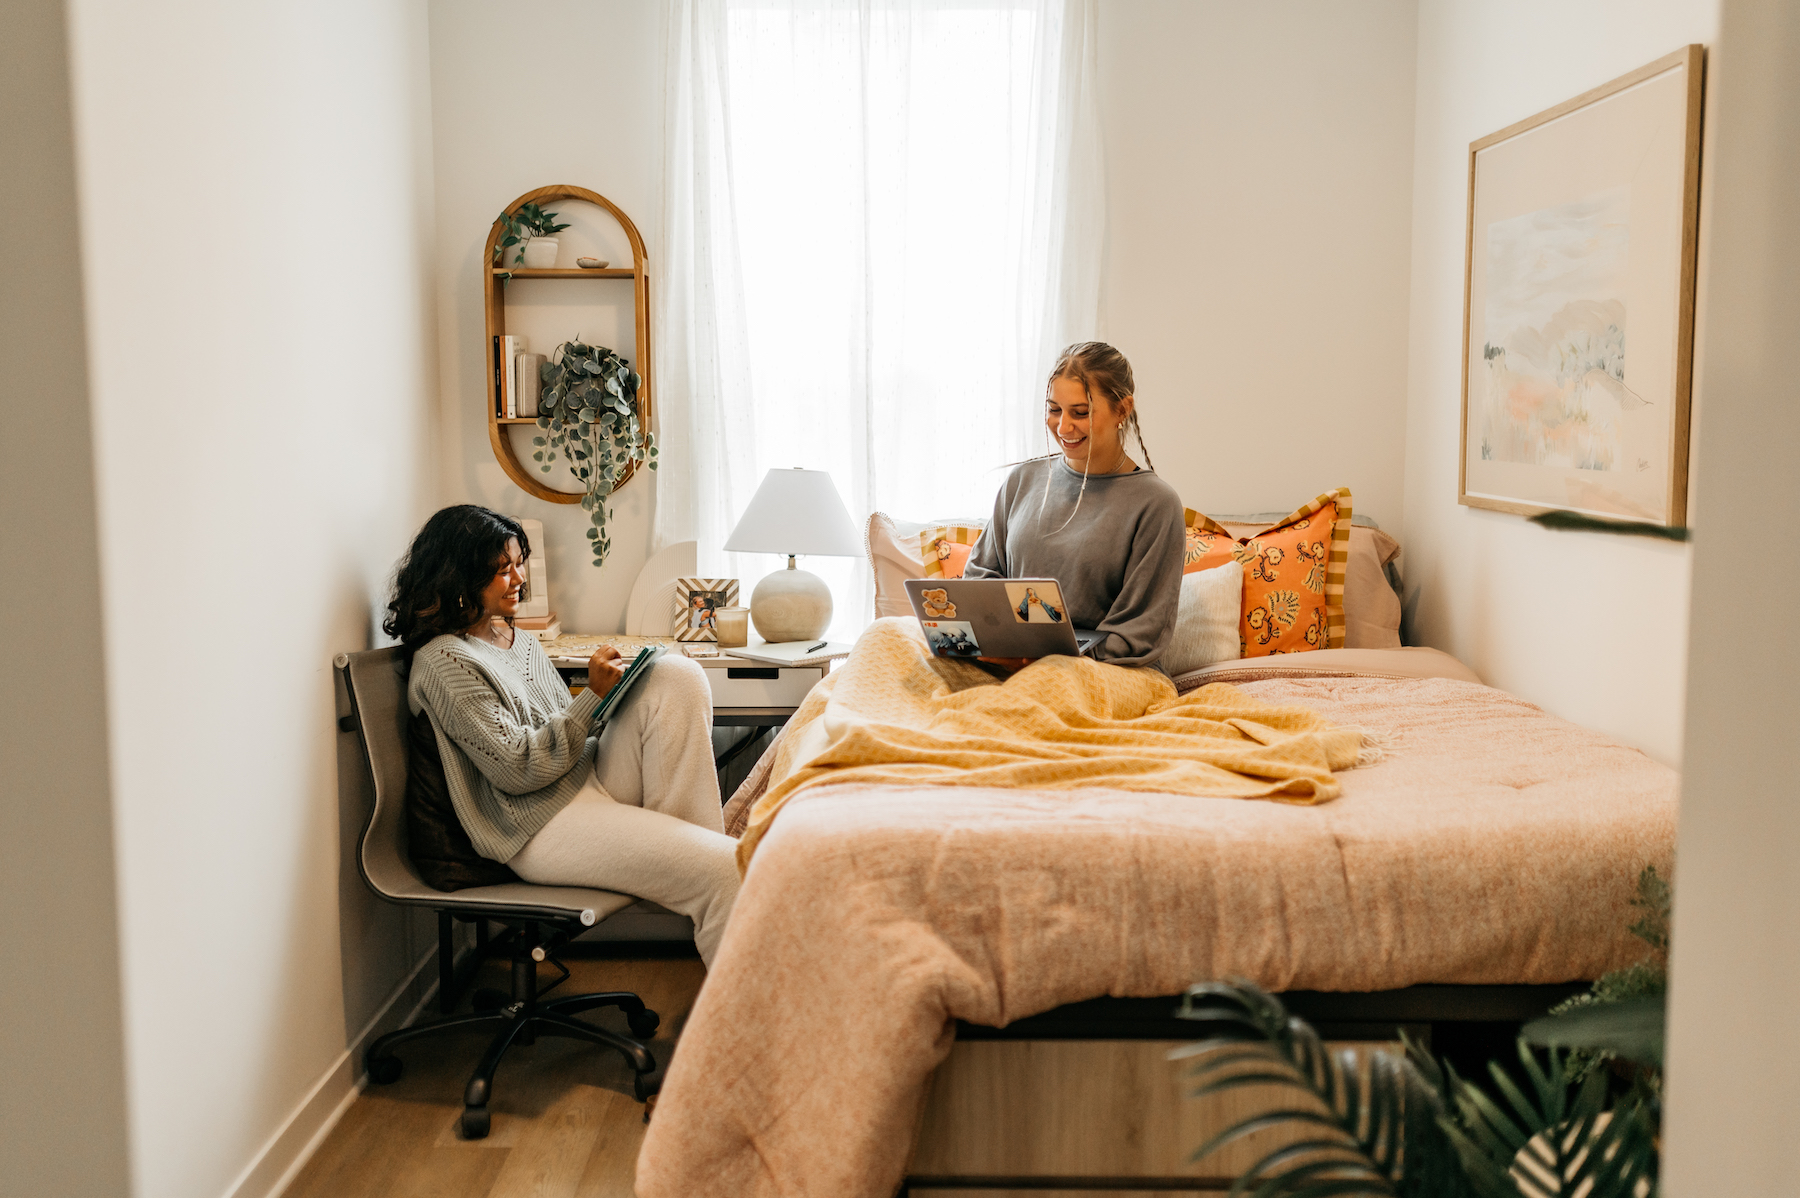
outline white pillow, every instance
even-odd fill
[[[1217,567],[1182,575],[1174,635],[1159,664],[1172,677],[1222,661],[1240,658],[1239,634],[1244,566],[1233,561]]]
[[[908,617],[914,614],[904,587],[905,580],[925,577],[925,566],[920,557],[919,534],[924,529],[936,526],[963,526],[986,528],[987,518],[946,519],[920,523],[896,521],[879,510],[871,514],[866,526],[865,545],[874,580],[874,618]]]

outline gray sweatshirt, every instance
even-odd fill
[[[1077,510],[1083,477],[1059,456],[1023,463],[1012,472],[998,494],[991,523],[972,549],[964,578],[1056,578],[1074,626],[1108,632],[1091,656],[1122,666],[1152,666],[1159,660],[1173,635],[1183,566],[1184,506],[1174,489],[1151,471],[1089,477]]]
[[[442,634],[421,647],[413,658],[408,687],[410,711],[428,710],[433,725],[453,807],[478,854],[501,863],[509,860],[571,800],[589,778],[598,752],[593,724],[602,696],[588,688],[574,699],[535,637],[519,630],[509,650],[476,638]]]

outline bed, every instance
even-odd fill
[[[1478,682],[1455,660],[1431,650],[1334,650],[1290,662],[1242,661],[1177,680],[1186,687],[1225,677],[1267,701],[1308,705],[1342,724],[1373,729],[1389,746],[1383,762],[1342,774],[1343,797],[1322,806],[1095,791],[1045,793],[948,787],[801,790],[762,840],[734,913],[732,930],[681,1039],[638,1169],[644,1198],[733,1194],[892,1195],[904,1177],[931,1077],[964,1026],[1000,1028],[1086,1000],[1168,997],[1197,979],[1240,976],[1274,991],[1389,993],[1412,987],[1545,985],[1592,978],[1635,959],[1629,902],[1642,865],[1667,866],[1673,850],[1676,776],[1644,755]]]
[[[1399,599],[1382,578],[1399,547],[1359,526],[1349,565],[1367,619],[1350,618],[1352,647],[1223,662],[1173,679],[1182,693],[1222,680],[1262,702],[1306,708],[1382,747],[1380,761],[1336,775],[1342,795],[1318,806],[1109,789],[1056,790],[844,783],[797,790],[760,833],[724,946],[685,1028],[639,1161],[638,1192],[646,1198],[781,1194],[887,1198],[901,1189],[999,1189],[1028,1157],[1089,1165],[1123,1141],[1138,1158],[1190,1117],[1162,1079],[1159,1116],[1106,1123],[1111,1096],[1096,1072],[1144,1085],[1166,1041],[1183,1038],[1170,998],[1198,979],[1241,977],[1284,995],[1329,1035],[1366,1039],[1450,1019],[1517,1020],[1642,954],[1627,930],[1637,872],[1672,859],[1676,775],[1641,753],[1485,685],[1458,660],[1429,648],[1398,648]],[[1021,1188],[1205,1190],[1190,1170],[1145,1181],[1143,1160],[1125,1176],[1009,1179]],[[727,807],[727,831],[742,832],[752,805],[797,753],[771,751]],[[884,555],[896,579],[917,566],[907,540],[944,532],[917,525],[883,541],[870,523],[880,614]],[[1006,1109],[1011,1091],[1040,1086],[1060,1068],[1062,1100],[1027,1118]],[[782,740],[799,746],[824,720],[805,708]]]

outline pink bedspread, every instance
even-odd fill
[[[638,1164],[638,1193],[646,1198],[772,1195],[889,1198],[905,1168],[931,1072],[950,1050],[954,1018],[995,1026],[1087,997],[1172,995],[1195,980],[1243,975],[1269,989],[1384,990],[1419,983],[1539,983],[1591,978],[1641,955],[1626,931],[1636,875],[1645,864],[1669,865],[1674,837],[1676,774],[1644,755],[1472,681],[1339,678],[1252,681],[1243,689],[1270,702],[1310,704],[1334,722],[1367,728],[1388,740],[1386,761],[1343,774],[1344,797],[1322,807],[1142,794],[841,786],[801,793],[775,823],[753,861],[720,954],[683,1035]]]

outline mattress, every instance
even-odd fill
[[[1543,983],[1592,978],[1641,955],[1627,928],[1636,875],[1647,863],[1668,868],[1675,834],[1676,775],[1639,752],[1473,680],[1462,666],[1413,653],[1414,678],[1372,658],[1320,660],[1237,682],[1260,700],[1309,705],[1337,723],[1359,727],[1384,749],[1380,763],[1342,774],[1343,797],[1319,807],[1109,791],[1008,791],[947,787],[823,787],[797,794],[760,845],[719,955],[680,1042],[638,1168],[643,1196],[730,1194],[890,1195],[902,1174],[931,1072],[950,1048],[954,1019],[995,1026],[1087,997],[1169,995],[1202,978],[1244,977],[1269,989],[1384,990],[1420,983]]]

